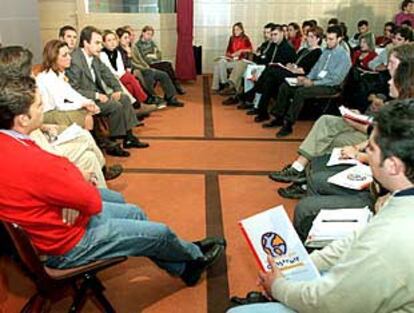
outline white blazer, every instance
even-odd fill
[[[71,86],[65,79],[64,73],[57,74],[52,70],[44,71],[37,75],[36,80],[41,96],[44,108],[44,113],[53,110],[64,111],[77,110],[82,108],[85,103],[93,103],[93,101],[81,95],[74,89]]]

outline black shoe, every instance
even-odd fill
[[[109,155],[119,157],[129,157],[130,155],[131,154],[127,151],[121,148],[122,147],[118,144],[116,144],[116,145],[104,148],[107,155]]]
[[[148,96],[147,100],[144,102],[147,104],[154,104],[158,106],[159,105],[165,102],[162,98],[156,96],[150,95],[152,96]]]
[[[149,147],[149,144],[144,142],[141,142],[138,138],[129,136],[124,140],[123,144],[123,148],[125,149],[136,148],[145,148]]]
[[[261,126],[264,128],[273,128],[283,126],[283,120],[277,118],[275,119],[274,119],[267,123],[265,123]]]
[[[219,91],[219,95],[224,96],[232,96],[236,94],[237,92],[235,88],[234,88],[232,84],[229,84],[227,87]]]
[[[252,291],[247,294],[245,298],[234,296],[230,298],[231,303],[235,305],[243,305],[259,303],[268,302],[272,301],[270,300],[263,295],[260,291]]]
[[[204,253],[204,256],[197,259],[186,262],[186,266],[184,272],[180,275],[181,278],[187,286],[195,286],[200,279],[202,274],[205,270],[216,262],[223,253],[225,249],[223,245],[215,244],[208,252]]]
[[[223,101],[222,100],[222,105],[234,105],[239,103],[239,101],[236,96],[232,96],[228,98]]]
[[[237,109],[242,110],[252,109],[254,108],[254,104],[250,102],[244,102],[240,104],[237,107]]]
[[[118,177],[122,174],[123,170],[123,168],[121,165],[117,164],[115,165],[107,167],[105,166],[104,165],[103,172],[106,181],[112,180]]]
[[[258,115],[254,118],[254,122],[259,123],[263,122],[269,119],[270,117],[267,115]]]
[[[301,183],[294,183],[285,188],[280,188],[276,191],[281,197],[291,199],[300,199],[306,196],[307,192],[305,188],[304,187],[305,185]]]
[[[293,131],[292,125],[288,123],[284,123],[284,124],[281,129],[277,132],[276,137],[281,138],[281,137],[285,137],[291,134]]]
[[[184,105],[184,103],[179,101],[179,100],[176,99],[178,98],[173,97],[169,99],[167,99],[167,106],[179,107],[183,107]]]
[[[186,92],[178,81],[176,81],[174,85],[176,90],[179,95],[184,95]]]
[[[258,110],[253,108],[253,109],[248,110],[246,113],[246,115],[258,115],[259,113],[259,111]]]
[[[144,112],[138,112],[140,113],[136,113],[136,118],[140,121],[141,121],[150,116],[150,113]],[[139,126],[141,125],[136,125]]]
[[[203,253],[205,253],[209,251],[213,246],[217,244],[222,246],[225,247],[226,247],[227,244],[225,239],[220,237],[206,237],[205,239],[198,241],[193,242],[194,244],[198,246]]]
[[[269,174],[269,178],[275,181],[280,182],[289,182],[302,183],[306,182],[306,175],[304,170],[300,172],[295,169],[290,165],[288,165],[280,171],[276,171]]]

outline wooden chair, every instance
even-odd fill
[[[16,224],[2,221],[2,222],[14,245],[25,269],[36,286],[37,292],[29,300],[21,311],[21,313],[44,312],[49,312],[51,300],[61,297],[68,289],[73,291],[73,302],[68,312],[80,312],[89,294],[92,294],[103,311],[109,313],[116,312],[103,293],[105,289],[101,282],[96,276],[98,272],[122,262],[128,257],[117,257],[93,262],[86,265],[62,270],[49,268],[42,263],[39,255],[29,238],[23,229]]]

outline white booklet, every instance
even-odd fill
[[[260,267],[264,271],[269,271],[269,265],[267,261],[268,254],[273,258],[276,265],[282,272],[287,279],[298,281],[308,281],[320,277],[320,274],[309,256],[295,230],[283,206],[278,206],[244,219],[239,222],[240,226],[249,246],[253,253]]]
[[[285,80],[289,85],[293,87],[297,86],[298,82],[298,79],[296,78],[288,77],[286,78],[285,79]]]
[[[334,148],[331,153],[329,161],[327,162],[327,166],[346,165],[353,165],[362,164],[362,163],[355,159],[346,159],[342,158],[342,156],[341,152],[342,148]]]
[[[63,132],[58,135],[56,140],[50,144],[54,146],[59,145],[63,143],[68,142],[81,136],[84,129],[75,123],[73,123],[73,124],[66,128]]]
[[[373,123],[373,118],[369,116],[358,113],[355,112],[349,109],[344,106],[340,106],[339,109],[340,112],[342,116],[346,118],[362,124],[369,125]]]
[[[363,208],[326,209],[322,209],[313,222],[312,227],[305,243],[306,247],[321,248],[333,241],[344,238],[352,233],[365,227],[372,217],[372,213],[367,206]]]
[[[328,178],[328,182],[345,188],[357,190],[362,190],[368,188],[371,183],[372,183],[373,179],[371,168],[368,166],[363,164],[359,164],[354,166],[336,174]]]

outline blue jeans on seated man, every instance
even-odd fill
[[[226,312],[228,313],[293,313],[297,312],[293,310],[281,303],[275,302],[272,302],[268,303],[260,303],[245,305],[238,306],[231,309]]]
[[[58,268],[68,268],[83,265],[97,260],[121,256],[145,256],[149,258],[172,275],[178,276],[182,274],[185,268],[185,262],[204,256],[199,247],[192,243],[178,238],[175,233],[162,223],[149,221],[143,211],[135,205],[125,203],[121,194],[102,188],[103,208],[101,213],[91,217],[85,233],[80,242],[68,253],[58,256],[48,256],[47,266]],[[110,202],[104,200],[112,200]]]

